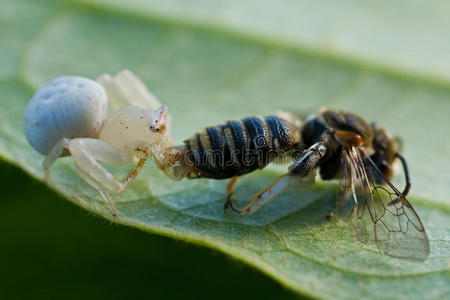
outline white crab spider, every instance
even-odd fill
[[[109,206],[113,215],[117,215],[117,211],[107,191],[118,193],[122,192],[130,181],[134,179],[148,157],[153,155],[158,166],[163,168],[167,161],[164,151],[173,145],[169,134],[167,110],[147,89],[143,83],[130,71],[124,70],[114,77],[104,74],[97,79],[98,83],[86,78],[69,76],[57,78],[40,89],[32,98],[25,111],[24,128],[27,139],[34,149],[46,156],[43,162],[45,173],[44,180],[48,182],[51,167],[58,157],[70,154],[74,159],[76,170],[81,178],[98,191]],[[98,162],[114,165],[123,165],[134,161],[138,162],[122,180],[118,180]],[[107,98],[117,111],[107,118]]]

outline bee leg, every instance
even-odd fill
[[[307,178],[311,172],[317,165],[320,160],[326,153],[326,146],[322,143],[316,143],[304,152],[301,157],[290,166],[288,173],[279,177],[270,185],[254,196],[253,199],[248,206],[240,210],[236,209],[241,215],[250,214],[254,212],[261,207],[271,202],[286,189],[291,180],[300,178]]]
[[[331,221],[337,216],[339,211],[347,200],[348,200],[351,194],[351,189],[348,189],[343,192],[342,196],[338,197],[339,200],[338,200],[334,209],[329,213],[325,216],[325,219],[329,221]]]
[[[98,191],[101,197],[106,203],[109,206],[112,216],[116,217],[118,214],[118,212],[114,204],[107,191],[103,188],[101,184],[99,183],[75,163],[75,168],[79,176],[92,187]]]
[[[253,200],[243,209],[235,209],[238,213],[242,215],[249,214],[253,213],[261,207],[267,204],[276,198],[280,194],[283,192],[288,185],[292,175],[288,174],[285,174],[276,179],[272,184],[268,186],[257,194],[253,196]]]
[[[334,209],[325,216],[325,218],[327,221],[331,221],[337,216],[338,212],[338,211],[342,205],[343,200],[340,200],[336,205],[335,209]]]
[[[332,221],[336,215],[336,209],[335,209],[329,213],[325,216],[325,219],[328,221]]]
[[[233,204],[231,200],[232,195],[235,189],[237,182],[240,177],[238,176],[234,176],[230,181],[227,186],[226,190],[227,194],[227,198],[225,203],[224,206],[224,210],[230,208],[234,211],[239,212],[239,211]]]
[[[404,191],[402,192],[402,196],[405,197],[406,197],[410,190],[411,186],[410,178],[407,163],[403,156],[402,156],[398,153],[397,152],[396,157],[399,158],[402,164],[404,171],[405,175],[405,179],[406,183]]]
[[[307,177],[310,173],[317,165],[320,159],[325,155],[326,151],[326,146],[320,142],[313,145],[302,154],[302,156],[289,167],[289,174],[302,177]]]

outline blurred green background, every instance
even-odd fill
[[[261,273],[215,251],[151,234],[134,229],[116,225],[92,215],[70,203],[43,185],[30,178],[17,168],[1,162],[0,188],[1,192],[0,211],[0,299],[199,299],[248,299],[252,298],[269,299],[296,299],[299,298]]]

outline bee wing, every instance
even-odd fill
[[[369,201],[362,201],[365,199],[362,195],[367,194],[367,185],[361,184],[359,179],[363,172],[362,166],[358,164],[357,159],[349,149],[345,149],[342,158],[342,173],[338,193],[339,193],[338,198],[343,203],[350,199],[354,202],[352,211],[350,217],[350,225],[354,233],[358,240],[364,243],[375,242],[373,227],[374,223],[369,213],[370,211],[368,207]]]
[[[407,199],[395,188],[389,180],[385,178],[364,150],[354,147],[346,150],[345,158],[351,171],[353,177],[352,186],[353,197],[356,204],[353,211],[351,222],[353,228],[358,239],[364,242],[374,242],[378,248],[386,254],[395,257],[424,260],[429,256],[429,243],[425,230],[421,221],[414,209]],[[376,184],[375,175],[382,178],[383,184]]]

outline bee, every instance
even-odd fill
[[[390,256],[420,260],[425,260],[429,254],[429,243],[423,224],[410,202],[406,199],[411,186],[407,162],[399,152],[398,142],[388,134],[385,130],[374,123],[370,125],[354,113],[321,109],[318,114],[308,118],[301,130],[301,138],[304,150],[300,156],[289,168],[287,173],[279,177],[271,184],[253,197],[253,201],[246,207],[242,209],[233,208],[242,215],[251,213],[275,199],[291,182],[309,177],[318,169],[322,179],[326,180],[335,179],[340,179],[339,194],[335,210],[329,214],[328,218],[334,217],[348,200],[352,199],[354,203],[350,219],[350,224],[357,238],[363,242],[374,242],[381,251]],[[402,192],[390,182],[393,172],[393,164],[399,158],[404,170],[406,185]]]
[[[240,120],[229,121],[224,124],[204,128],[189,138],[185,140],[183,145],[170,149],[166,155],[167,165],[159,165],[160,169],[164,170],[169,177],[178,180],[185,178],[193,179],[198,178],[223,179],[232,178],[227,187],[227,197],[225,208],[230,207],[237,211],[230,200],[240,175],[241,176],[263,168],[272,162],[288,158],[299,148],[301,123],[300,119],[292,114],[285,112],[279,112],[275,115],[250,117]]]

